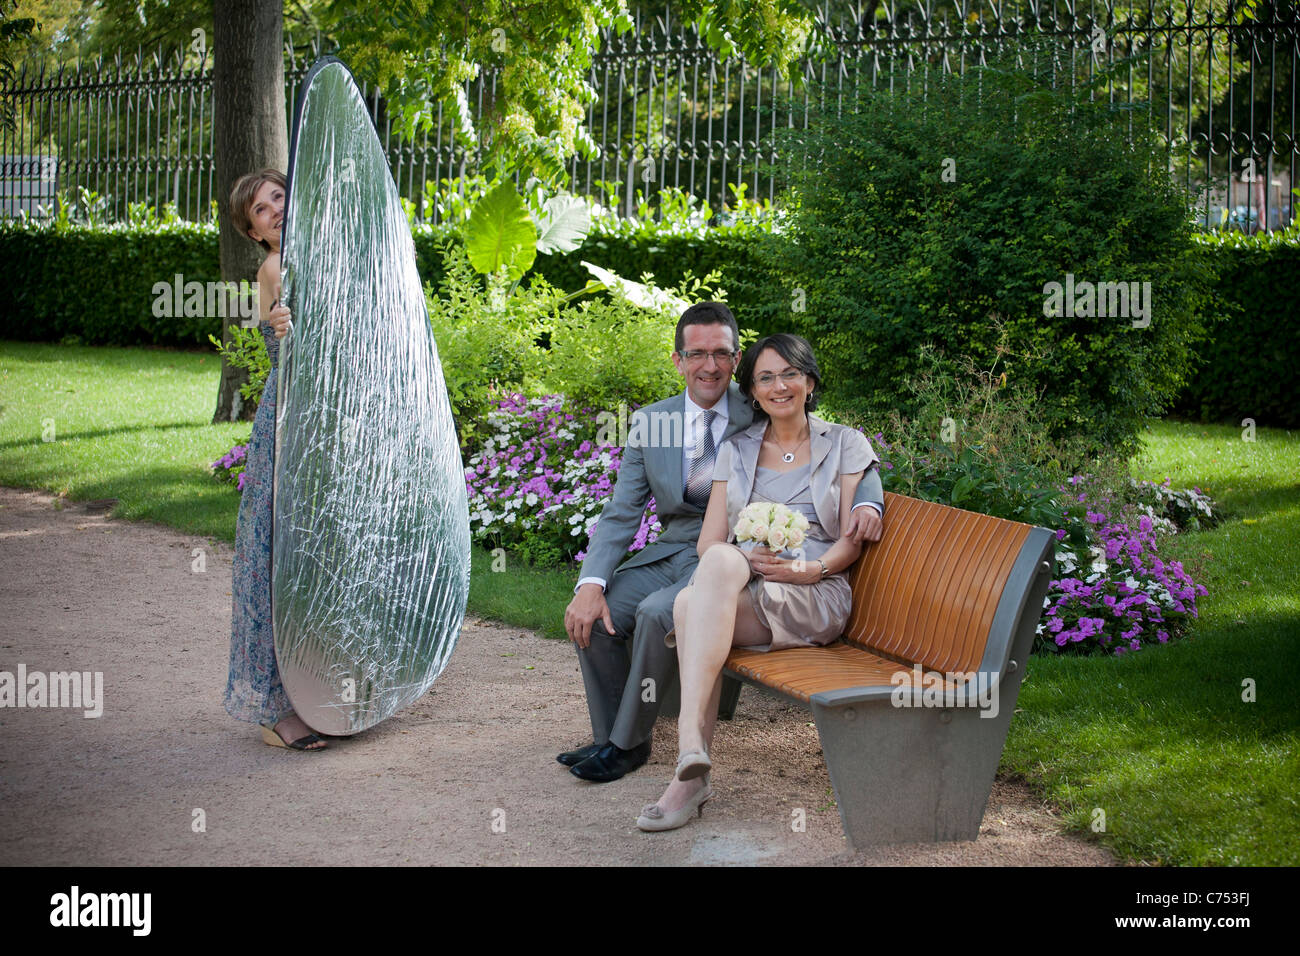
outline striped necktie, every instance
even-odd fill
[[[684,500],[702,509],[706,508],[711,490],[712,476],[716,459],[716,451],[712,429],[712,422],[717,413],[712,410],[704,410],[697,418],[696,456],[691,460]]]

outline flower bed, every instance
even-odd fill
[[[1173,493],[1168,483],[1130,482],[1125,501],[1095,486],[1087,476],[1073,476],[1061,491],[1073,497],[1072,505],[1082,509],[1082,521],[1074,514],[1068,528],[1058,529],[1058,577],[1052,583],[1044,603],[1045,614],[1038,628],[1038,647],[1053,650],[1108,650],[1120,655],[1153,643],[1162,644],[1181,634],[1189,621],[1197,616],[1197,597],[1208,594],[1204,586],[1196,584],[1180,562],[1160,559],[1156,532],[1171,533],[1215,520],[1210,500],[1199,491]]]
[[[247,444],[236,444],[226,454],[216,461],[211,463],[210,467],[214,476],[218,481],[235,484],[238,491],[242,492],[246,479],[244,472],[246,464]]]
[[[480,450],[472,456],[465,468],[472,538],[491,547],[502,547],[519,553],[534,564],[553,565],[584,558],[586,542],[613,487],[621,462],[622,448],[597,444],[592,410],[574,411],[566,408],[563,396],[551,395],[530,399],[518,394],[508,394],[494,400],[487,416],[486,438]],[[634,553],[656,539],[661,530],[652,499],[629,550]]]

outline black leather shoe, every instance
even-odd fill
[[[618,779],[646,763],[651,750],[650,741],[628,750],[624,750],[611,743],[607,744],[590,757],[571,767],[570,772],[581,779],[593,782],[609,782]]]
[[[599,751],[603,745],[593,744],[574,750],[561,753],[556,757],[557,761],[567,767],[571,767],[593,755]]]

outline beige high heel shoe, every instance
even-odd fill
[[[702,807],[712,795],[711,785],[706,776],[704,785],[693,798],[676,811],[666,814],[660,808],[657,803],[645,806],[637,820],[637,827],[644,832],[659,832],[683,827],[691,818],[692,814],[697,814],[702,817]]]
[[[711,769],[711,761],[706,750],[692,750],[680,754],[675,773],[676,779],[683,781],[694,779],[708,774]]]

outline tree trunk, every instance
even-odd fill
[[[264,254],[258,245],[235,229],[230,215],[229,194],[236,179],[244,173],[267,167],[287,170],[288,142],[284,93],[282,3],[277,0],[214,0],[213,77],[215,182],[218,199],[220,266],[223,281],[254,280]],[[238,387],[248,380],[246,372],[232,368],[224,361],[213,422],[232,421],[251,418],[257,403],[242,401]],[[231,338],[228,325],[222,332],[223,343],[230,344]]]

